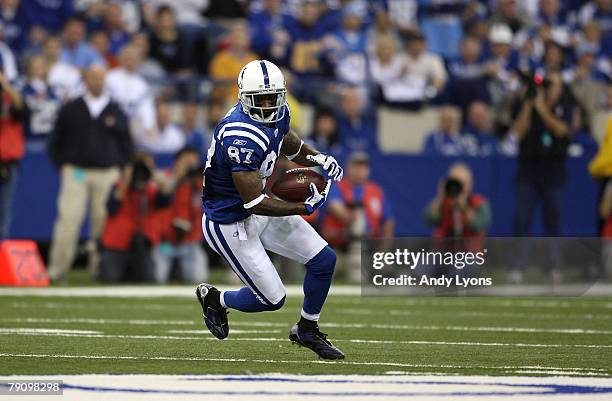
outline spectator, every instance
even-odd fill
[[[170,208],[163,211],[162,221],[164,221],[162,236],[162,241],[154,250],[155,272],[155,280],[159,283],[166,283],[170,276],[173,260],[177,260],[180,271],[180,277],[184,282],[195,283],[206,281],[208,274],[208,259],[202,248],[201,241],[202,232],[201,227],[201,212],[202,172],[199,166],[200,155],[198,151],[186,147],[177,154],[174,166],[174,178],[177,183],[173,202]]]
[[[359,243],[362,239],[393,238],[395,223],[393,212],[382,188],[370,179],[371,171],[368,154],[364,152],[356,152],[351,155],[346,166],[346,177],[340,182],[331,188],[321,226],[322,236],[341,254],[340,258],[341,262],[337,266],[352,278],[358,280],[360,276],[359,264],[347,262],[347,257],[359,259]],[[347,271],[348,266],[353,266],[352,271]]]
[[[499,0],[497,3],[497,7],[493,13],[492,20],[493,24],[503,24],[508,26],[514,35],[529,23],[528,18],[519,9],[519,3],[515,0]]]
[[[114,56],[118,55],[122,47],[126,45],[130,40],[130,35],[126,28],[125,21],[122,12],[122,6],[118,3],[110,3],[106,8],[104,16],[105,28],[105,32],[109,42],[108,51]]]
[[[156,103],[156,112],[157,122],[156,120],[157,131],[152,136],[145,132],[145,135],[140,136],[138,142],[139,146],[149,152],[157,154],[166,153],[176,153],[185,146],[186,139],[184,134],[180,127],[171,121],[170,106],[166,101],[160,99]]]
[[[161,237],[162,228],[159,219],[159,211],[170,205],[172,198],[170,187],[160,180],[155,180],[155,169],[153,157],[146,154],[137,154],[132,162],[125,167],[121,178],[112,189],[106,205],[109,216],[105,224],[101,240],[102,249],[97,279],[102,281],[115,282],[127,280],[132,281],[152,281],[155,277],[155,269],[152,249],[158,245]]]
[[[422,99],[431,98],[435,97],[444,87],[447,79],[447,74],[442,59],[437,55],[427,51],[427,45],[424,35],[418,31],[415,31],[407,37],[405,59],[406,57],[406,75],[422,93]]]
[[[0,88],[3,94],[0,106],[0,241],[8,238],[10,229],[13,197],[17,183],[18,165],[25,152],[23,129],[23,121],[25,121],[28,113],[27,108],[20,93],[10,84],[4,75],[0,72]]]
[[[33,56],[38,55],[42,52],[43,46],[49,33],[39,26],[34,26],[29,29],[27,36],[26,46],[18,54],[20,61]]]
[[[175,15],[171,7],[167,5],[163,5],[158,8],[154,26],[149,38],[150,56],[158,62],[164,69],[166,73],[177,74],[186,74],[190,72],[186,63],[187,51],[184,40],[181,33],[178,29],[176,23]]]
[[[321,17],[321,8],[319,2],[314,0],[305,0],[301,5],[297,18],[291,18],[287,21],[286,29],[289,35],[277,35],[274,42],[271,53],[273,59],[283,65],[287,65],[299,77],[309,77],[321,75],[323,71],[321,63],[322,40],[325,35],[329,33],[328,26]]]
[[[182,106],[182,114],[180,122],[180,127],[184,134],[186,142],[185,147],[190,149],[199,154],[203,154],[208,148],[210,142],[209,138],[206,138],[204,133],[203,128],[200,124],[199,112],[200,110],[199,105],[195,102],[185,102]]]
[[[47,80],[47,66],[44,56],[34,56],[27,61],[27,75],[26,80],[21,91],[23,98],[29,110],[29,119],[26,120],[25,129],[27,139],[45,143],[53,130],[53,126],[58,110],[61,105],[61,99],[57,96]]]
[[[609,77],[603,72],[597,69],[597,65],[595,64],[596,48],[590,44],[585,42],[578,45],[577,50],[577,64],[571,69],[566,70],[563,75],[564,81],[568,83],[572,93],[580,105],[584,108],[586,121],[586,126],[591,127],[602,103],[602,94],[605,93],[606,81],[609,81]]]
[[[262,59],[266,59],[270,58],[270,48],[275,40],[280,43],[288,41],[288,34],[285,29],[290,17],[283,12],[283,4],[282,0],[263,0],[263,8],[261,11],[252,13],[249,17],[249,23],[251,27],[252,48]]]
[[[119,66],[108,73],[106,80],[106,88],[111,98],[120,105],[123,111],[130,120],[131,127],[136,136],[151,136],[155,134],[156,128],[156,123],[155,104],[151,88],[145,79],[139,75],[138,71],[141,63],[141,55],[139,51],[135,46],[127,45],[120,50],[119,57]]]
[[[561,216],[560,211],[561,193],[566,181],[565,161],[572,131],[575,111],[572,97],[569,91],[564,85],[558,73],[554,73],[547,76],[549,83],[546,89],[539,87],[535,91],[532,86],[524,91],[524,97],[518,101],[515,109],[519,110],[513,125],[513,129],[520,141],[519,162],[516,180],[516,208],[514,222],[514,231],[516,236],[525,236],[529,234],[535,208],[538,203],[542,202],[544,223],[544,236],[561,236]]]
[[[516,82],[516,71],[518,71],[518,58],[512,47],[513,35],[509,27],[505,25],[493,25],[489,33],[490,55],[490,60],[486,62],[483,68],[483,72],[490,80],[489,90],[493,104],[498,104],[504,96],[506,97],[513,86]]]
[[[159,62],[150,56],[150,50],[149,37],[144,33],[137,33],[132,36],[131,45],[137,49],[141,60],[137,73],[147,80],[160,82],[166,75],[164,69]]]
[[[578,18],[581,25],[585,25],[592,21],[596,22],[608,36],[612,31],[612,3],[608,0],[594,0],[586,3],[580,10],[579,16]]]
[[[7,81],[12,82],[16,81],[18,78],[18,73],[17,64],[13,53],[7,44],[0,40],[0,59],[1,61],[0,72]]]
[[[375,13],[375,20],[371,27],[369,27],[367,34],[367,39],[368,53],[373,55],[376,51],[376,45],[378,42],[378,38],[382,36],[386,36],[390,35],[393,40],[397,43],[401,42],[399,36],[392,21],[391,17],[387,11],[381,7],[377,7]]]
[[[77,97],[83,92],[83,84],[79,70],[70,64],[64,62],[59,58],[61,57],[62,45],[60,39],[55,36],[49,36],[44,44],[43,53],[47,66],[47,80],[52,89],[61,101],[65,102]]]
[[[85,24],[81,19],[75,18],[71,18],[66,24],[63,31],[63,48],[61,58],[62,61],[70,64],[80,69],[86,69],[95,64],[105,65],[103,57],[85,41]]]
[[[484,102],[477,101],[472,103],[469,107],[467,115],[467,121],[462,130],[462,134],[467,154],[471,156],[490,156],[496,153],[497,141],[491,130],[491,118],[489,108]]]
[[[321,109],[316,112],[313,124],[313,130],[306,142],[310,144],[316,149],[326,154],[328,154],[336,158],[342,165],[346,156],[340,140],[338,129],[338,124],[335,115],[331,110]]]
[[[429,133],[425,141],[423,152],[424,155],[434,155],[454,157],[464,155],[466,151],[463,139],[459,132],[459,113],[457,109],[451,106],[441,106],[439,113],[439,126],[438,130]]]
[[[536,22],[539,25],[546,25],[550,26],[551,32],[551,39],[564,46],[568,45],[570,41],[569,23],[568,23],[566,10],[562,6],[561,2],[558,0],[540,0],[539,15]]]
[[[446,177],[439,182],[437,196],[425,207],[424,216],[426,223],[434,228],[434,238],[475,238],[484,239],[487,230],[491,223],[491,210],[489,202],[484,196],[473,192],[473,173],[465,163],[455,163],[449,169]]]
[[[486,86],[487,82],[483,65],[481,61],[482,45],[475,37],[468,36],[463,39],[460,52],[462,56],[450,62],[448,68],[450,76],[448,87],[449,93],[454,103],[458,105],[463,111],[467,111],[468,106],[475,101],[489,102],[490,98]]]
[[[565,65],[565,60],[564,49],[558,44],[552,41],[551,41],[546,44],[542,65],[536,70],[542,74],[554,73],[552,72],[559,73],[564,69]]]
[[[25,46],[29,29],[29,24],[23,11],[23,8],[20,7],[21,0],[3,0],[0,4],[0,21],[3,39],[12,51],[19,53]]]
[[[86,94],[65,104],[59,111],[48,146],[50,158],[60,173],[61,187],[58,199],[58,214],[54,229],[49,258],[49,275],[52,280],[56,281],[62,278],[70,268],[73,260],[82,222],[89,204],[91,221],[90,236],[90,269],[94,270],[97,265],[97,251],[95,245],[100,236],[106,216],[106,203],[110,189],[119,176],[119,167],[127,162],[132,152],[132,144],[127,118],[118,105],[112,101],[104,89],[106,71],[104,66],[93,65],[85,73]]]
[[[108,37],[104,31],[96,31],[91,33],[89,41],[90,46],[102,56],[106,65],[110,68],[114,68],[118,66],[118,61],[114,54],[110,52],[110,43]]]
[[[362,91],[366,93],[368,77],[367,60],[366,56],[367,48],[367,36],[364,27],[364,20],[367,9],[363,6],[356,2],[352,2],[344,6],[342,13],[342,23],[341,28],[325,38],[324,42],[325,50],[328,55],[329,60],[334,68],[335,76],[339,81],[362,87]]]
[[[375,118],[370,110],[365,107],[365,103],[358,89],[353,87],[348,87],[341,92],[340,106],[340,110],[337,117],[338,125],[338,131],[344,148],[348,151],[366,151],[371,154],[378,151],[377,134],[377,127]]]
[[[75,11],[73,6],[74,0],[60,0],[54,1],[32,0],[21,0],[21,5],[26,19],[30,26],[40,26],[50,33],[55,34],[59,32],[74,14]]]
[[[217,99],[213,97],[209,99],[207,103],[206,112],[204,132],[205,143],[210,144],[215,129],[218,123],[222,120],[225,115],[227,111],[225,104],[221,99]]]
[[[414,109],[412,108],[421,108],[424,93],[422,81],[416,80],[407,74],[408,68],[405,58],[397,52],[397,43],[392,35],[378,35],[376,42],[376,48],[375,53],[369,60],[370,64],[369,67],[372,78],[378,89],[381,103],[394,107]]]
[[[257,55],[250,51],[250,41],[248,25],[244,20],[237,20],[232,23],[229,35],[229,44],[228,48],[217,53],[212,59],[209,67],[210,75],[213,79],[226,82],[217,83],[212,96],[223,98],[227,104],[234,104],[238,98],[238,89],[235,80],[244,66],[249,62],[257,59]]]

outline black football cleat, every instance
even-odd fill
[[[305,331],[300,330],[296,323],[291,329],[289,333],[289,340],[292,342],[308,348],[324,359],[337,360],[346,358],[345,357],[344,353],[334,346],[332,344],[327,338],[327,334],[321,333],[317,327],[311,330]]]
[[[219,339],[225,339],[229,333],[229,328],[227,316],[228,313],[226,308],[222,307],[218,301],[214,302],[212,297],[219,297],[219,290],[209,284],[203,283],[196,288],[196,296],[203,310],[204,323],[212,334]]]

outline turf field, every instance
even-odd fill
[[[190,287],[175,287],[168,293],[161,287],[143,287],[136,298],[124,287],[121,297],[107,296],[115,290],[106,286],[104,296],[85,296],[91,288],[69,288],[57,295],[68,295],[72,291],[81,296],[6,296],[0,288],[0,375],[82,374],[95,373],[198,374],[237,374],[275,372],[302,374],[447,374],[505,376],[580,376],[600,378],[612,378],[612,298],[375,298],[346,295],[331,295],[325,308],[320,328],[348,355],[344,362],[332,363],[321,361],[311,351],[291,344],[287,339],[287,332],[299,315],[301,296],[289,296],[285,307],[277,312],[249,314],[232,311],[230,315],[230,337],[223,341],[215,340],[202,325],[200,308]]]
[[[352,401],[415,400],[444,401],[448,400],[497,401],[513,396],[532,401],[603,401],[612,398],[612,298],[473,298],[359,297],[359,287],[334,287],[325,309],[321,327],[348,356],[344,362],[321,361],[309,350],[290,344],[286,338],[288,329],[298,317],[301,300],[301,287],[288,287],[288,302],[280,312],[249,314],[230,312],[230,337],[222,342],[212,337],[201,323],[201,311],[190,286],[180,287],[99,287],[85,286],[38,289],[0,289],[0,379],[63,380],[63,394],[44,399],[66,401],[135,401],[270,400],[294,401],[343,399]],[[41,398],[31,395],[0,395],[1,400],[28,401]],[[9,387],[0,383],[0,393]]]

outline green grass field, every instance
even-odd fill
[[[387,372],[410,372],[499,375],[547,375],[612,376],[612,298],[382,298],[347,296],[330,296],[320,326],[347,355],[345,362],[325,363],[308,350],[291,344],[287,339],[287,331],[299,316],[301,298],[291,296],[282,310],[271,313],[248,314],[232,311],[230,315],[230,338],[224,341],[215,340],[201,323],[201,308],[194,298],[154,297],[150,298],[2,296],[0,300],[0,375],[15,374],[151,373],[170,374],[245,373],[271,372],[308,373],[381,374]]]

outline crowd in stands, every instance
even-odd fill
[[[606,88],[612,75],[612,22],[610,0],[577,1],[543,0],[445,0],[441,1],[411,0],[230,0],[168,1],[156,0],[60,0],[51,2],[38,0],[3,0],[0,4],[0,18],[2,73],[21,90],[31,112],[26,130],[29,140],[38,145],[47,138],[60,105],[84,92],[80,71],[94,64],[104,64],[110,71],[107,77],[107,91],[129,117],[137,147],[157,153],[173,153],[186,144],[207,146],[210,127],[203,126],[199,110],[195,110],[195,123],[181,121],[193,114],[193,103],[229,106],[237,100],[236,77],[242,66],[253,59],[266,58],[282,66],[290,84],[290,104],[297,115],[301,104],[307,103],[333,115],[338,135],[335,139],[343,152],[377,149],[376,105],[415,110],[429,105],[440,106],[440,127],[423,143],[426,154],[486,156],[497,153],[511,156],[517,153],[516,139],[511,129],[512,103],[522,87],[523,72],[560,73],[581,116],[571,123],[573,134],[594,135],[594,117],[605,105]],[[176,110],[181,105],[192,111]]]

